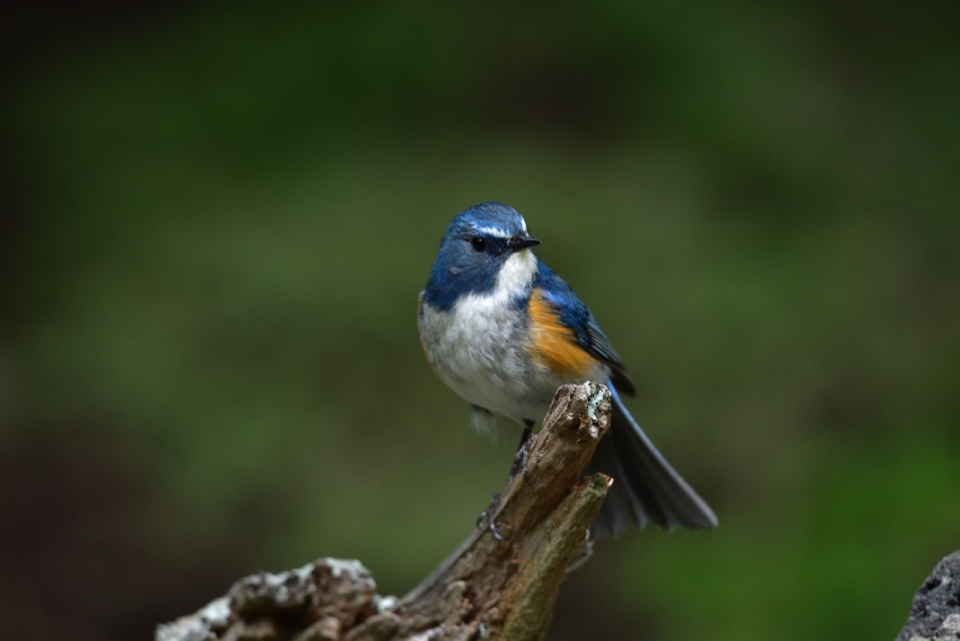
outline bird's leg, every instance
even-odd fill
[[[492,497],[492,503],[478,516],[476,524],[478,528],[482,526],[483,522],[487,524],[492,534],[496,540],[502,542],[504,539],[497,529],[493,516],[496,509],[499,503],[500,497],[500,493],[494,493]]]
[[[527,480],[527,465],[529,454],[529,445],[534,422],[524,418],[524,428],[518,448],[513,462],[508,480],[508,485],[514,479],[518,472],[522,474],[525,481]]]
[[[518,473],[522,474],[525,481],[527,477],[527,462],[529,454],[529,445],[534,421],[524,419],[524,428],[518,448],[514,458],[507,484],[509,486]],[[500,500],[500,493],[494,493],[492,503],[477,517],[477,527],[481,527],[483,523],[486,523],[495,539],[502,542],[504,540],[497,528],[493,517]]]

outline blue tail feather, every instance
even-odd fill
[[[590,528],[594,536],[618,535],[632,523],[642,528],[651,520],[669,529],[680,527],[689,529],[712,528],[718,524],[717,518],[708,505],[662,456],[624,406],[616,389],[608,381],[613,401],[610,431],[598,445],[588,472],[602,472],[615,480],[599,513]]]

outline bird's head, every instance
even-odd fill
[[[530,249],[541,242],[529,236],[524,218],[511,207],[495,202],[486,202],[470,208],[457,215],[449,225],[443,238],[438,256],[425,292],[426,301],[437,308],[448,309],[464,294],[490,292],[498,287],[528,286],[536,272],[537,262]]]

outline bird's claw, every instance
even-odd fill
[[[479,529],[485,523],[496,540],[500,542],[504,541],[503,537],[496,526],[494,518],[494,513],[499,503],[500,497],[500,493],[493,493],[493,500],[489,506],[478,516],[476,524]]]
[[[530,449],[529,445],[529,441],[521,444],[516,453],[511,469],[508,481],[508,485],[513,480],[519,472],[527,484],[531,483],[528,473],[528,461]]]

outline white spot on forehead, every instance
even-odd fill
[[[523,231],[523,232],[527,232],[527,225],[524,218],[520,215],[521,227]]]
[[[479,233],[500,238],[509,238],[512,236],[504,231],[498,228],[486,226],[475,226],[474,230]]]

